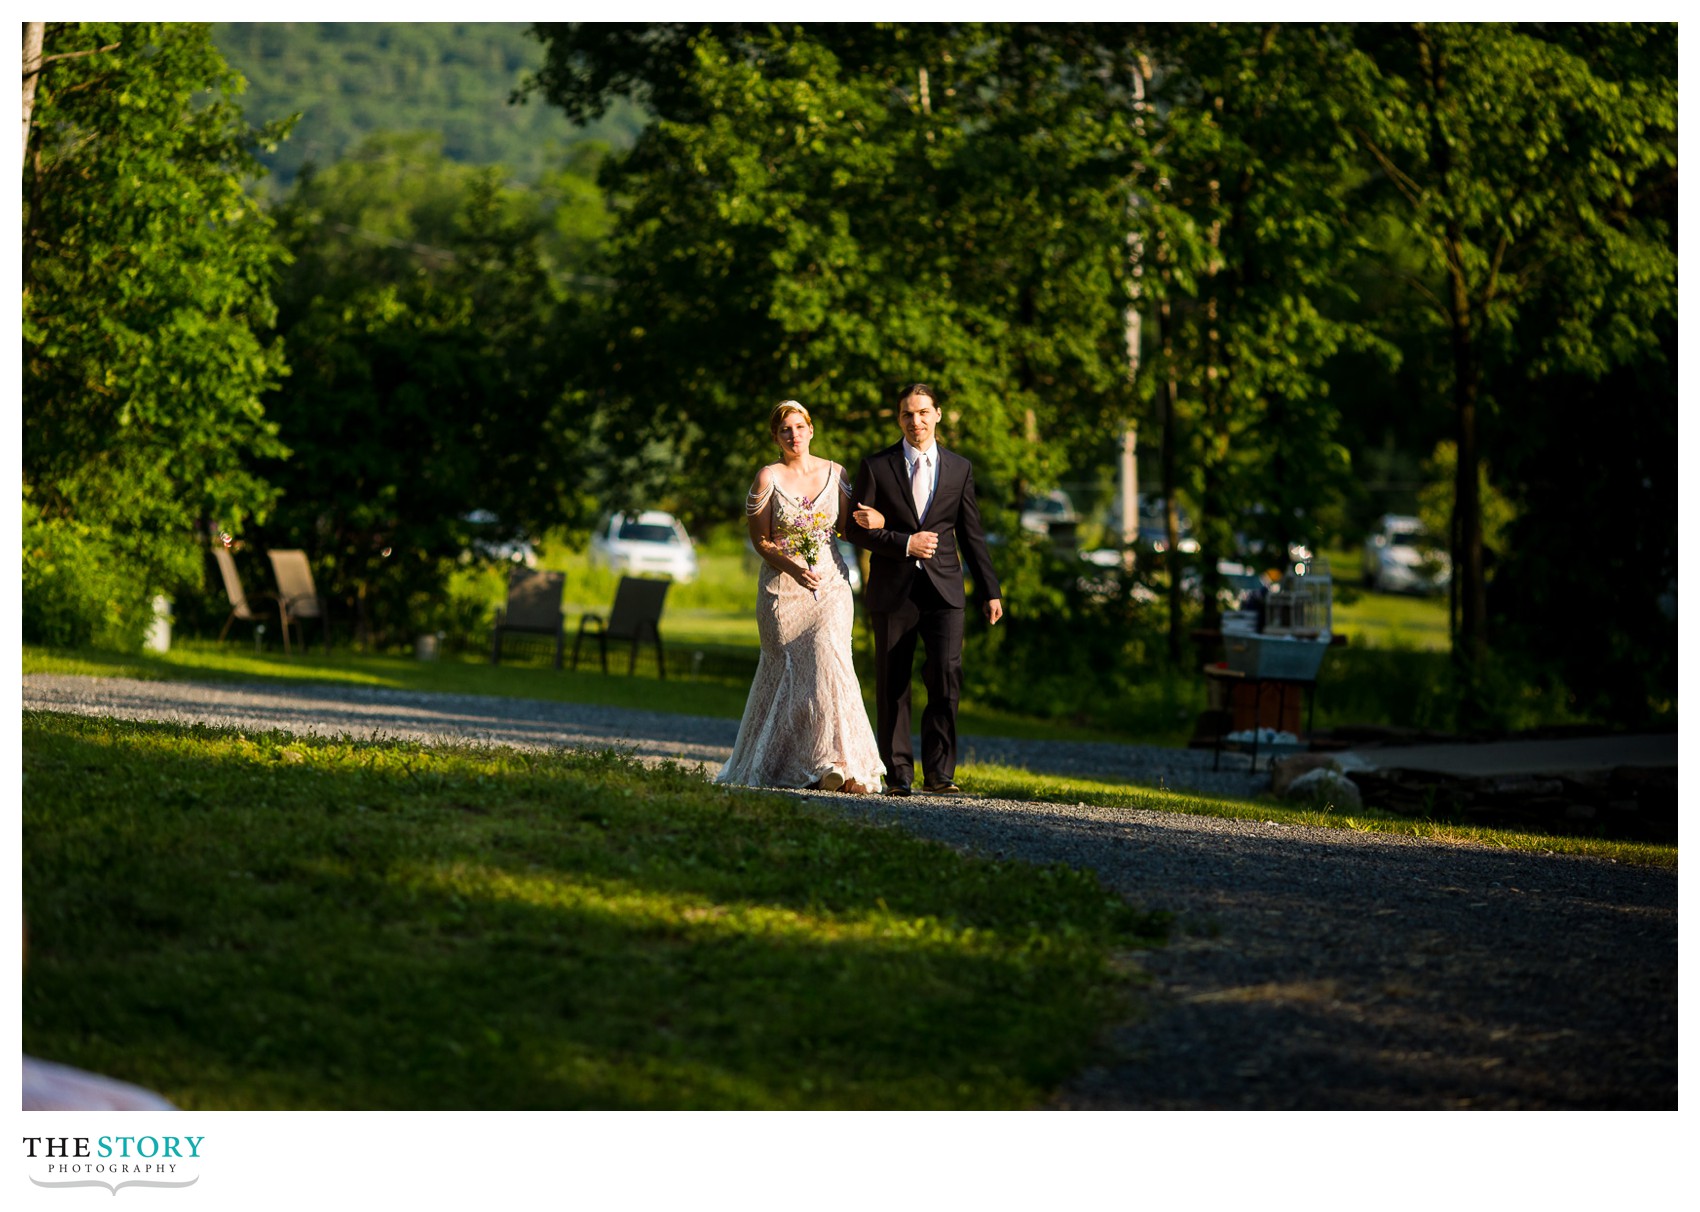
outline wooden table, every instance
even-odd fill
[[[1202,670],[1206,678],[1230,684],[1250,684],[1254,690],[1253,721],[1251,751],[1251,772],[1256,771],[1261,723],[1261,699],[1265,686],[1274,686],[1280,697],[1277,710],[1277,719],[1283,718],[1287,688],[1296,686],[1302,697],[1309,690],[1308,708],[1305,734],[1307,739],[1313,733],[1316,678],[1269,677],[1249,674],[1223,666],[1205,665]],[[1213,769],[1218,769],[1224,736],[1219,729],[1215,737]]]

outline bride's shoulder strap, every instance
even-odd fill
[[[851,499],[853,494],[853,487],[845,475],[843,466],[834,461],[833,466],[833,473],[837,480],[840,493],[845,500]]]
[[[759,470],[746,498],[746,514],[752,516],[762,511],[768,504],[774,490],[774,478],[771,465],[766,465]]]

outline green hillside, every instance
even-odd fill
[[[560,166],[564,149],[588,137],[604,140],[618,150],[630,145],[644,120],[640,109],[621,101],[603,119],[587,127],[574,126],[557,109],[537,100],[513,106],[508,99],[525,74],[541,62],[543,49],[522,24],[474,23],[221,23],[214,26],[215,42],[230,64],[248,79],[248,91],[241,99],[248,120],[256,124],[297,112],[303,115],[291,138],[263,160],[271,170],[270,189],[286,189],[304,163],[332,164],[372,131],[440,131],[447,156],[464,164],[504,164],[517,181],[534,182],[547,169]]]

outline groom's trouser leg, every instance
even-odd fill
[[[887,782],[907,785],[913,782],[914,755],[911,734],[911,685],[920,611],[913,602],[907,601],[896,612],[870,612],[870,619],[875,641],[876,739]]]
[[[928,581],[921,606],[919,632],[927,650],[922,675],[928,698],[922,717],[921,740],[922,761],[926,784],[936,786],[953,783],[957,755],[956,720],[962,681],[961,651],[964,632],[964,608],[949,605]]]

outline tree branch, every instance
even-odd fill
[[[1352,129],[1394,184],[1415,209],[1420,206],[1419,196],[1420,186],[1406,174],[1402,172],[1380,148],[1362,127],[1354,126]]]
[[[118,49],[121,43],[116,42],[107,46],[95,49],[71,52],[64,52],[43,57],[33,69],[24,73],[25,78],[39,74],[46,67],[59,61],[106,53]]]
[[[1443,318],[1449,318],[1450,313],[1442,300],[1415,275],[1403,275],[1405,281],[1430,303]]]
[[[1484,306],[1493,300],[1497,292],[1500,268],[1509,243],[1508,236],[1502,232],[1493,256],[1484,286],[1483,299]]]

